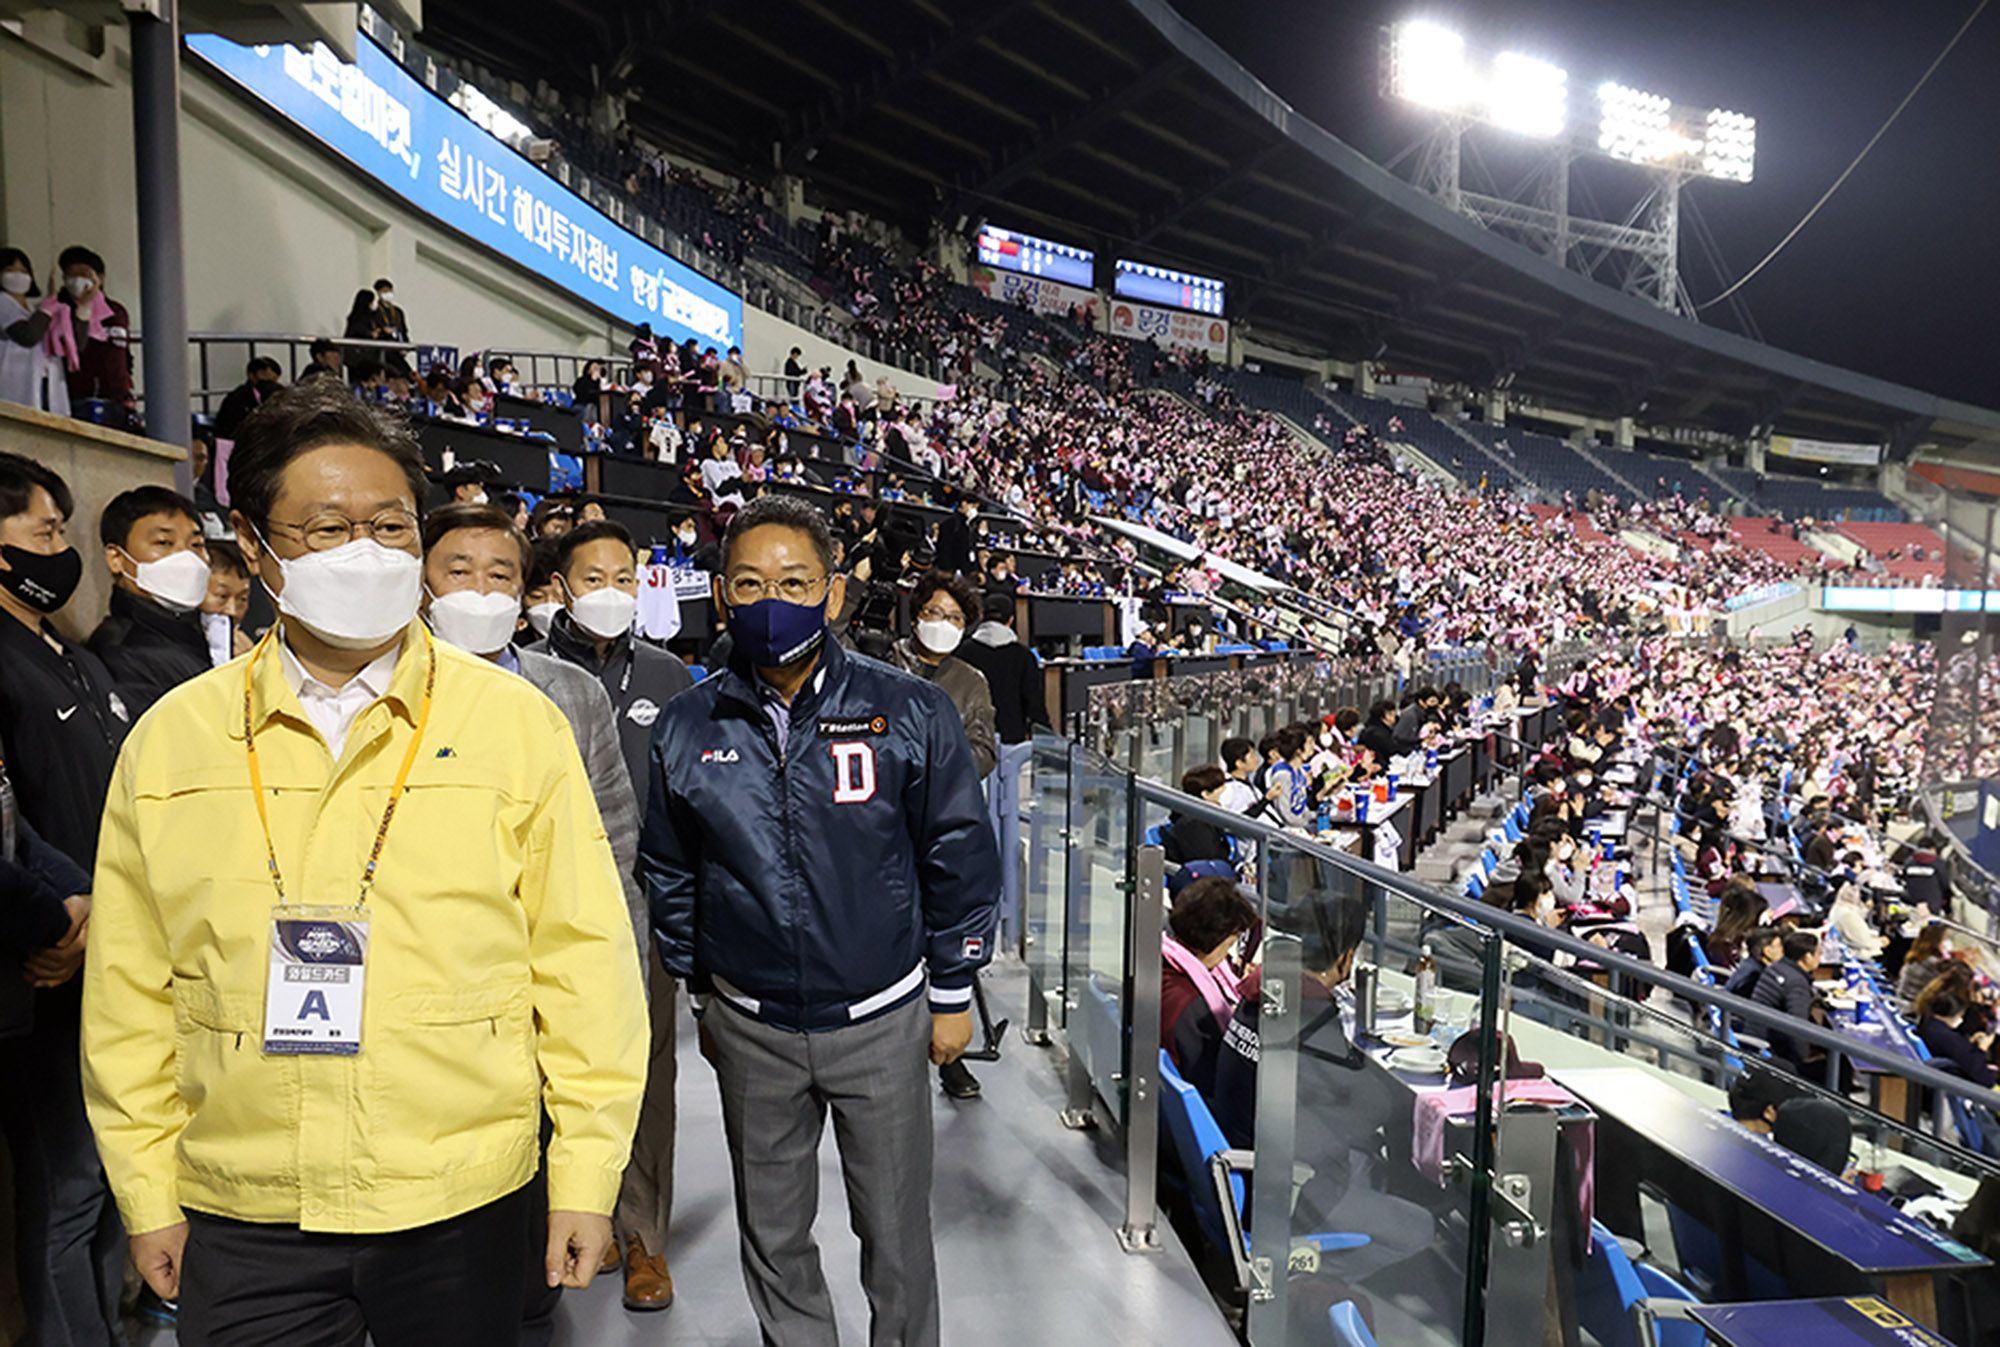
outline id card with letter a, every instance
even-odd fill
[[[360,909],[280,907],[273,913],[270,969],[264,1020],[263,1052],[284,1055],[358,1055],[360,1048],[368,921]]]

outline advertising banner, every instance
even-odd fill
[[[1219,317],[1156,307],[1119,299],[1109,307],[1109,331],[1113,335],[1141,341],[1151,338],[1161,346],[1207,352],[1212,359],[1225,360],[1228,350],[1228,322]]]
[[[430,91],[369,40],[358,41],[356,63],[348,65],[322,43],[307,51],[288,46],[240,46],[211,34],[188,36],[187,47],[236,84],[417,209],[629,325],[647,322],[662,336],[725,348],[742,344],[741,297],[627,231]]]
[[[975,265],[971,271],[971,282],[981,294],[1008,305],[1026,304],[1033,312],[1056,318],[1067,318],[1074,307],[1082,308],[1090,324],[1095,327],[1099,301],[1097,292],[1032,275]]]
[[[1878,444],[1869,444],[1823,441],[1783,436],[1772,436],[1768,452],[1777,455],[1814,462],[1849,465],[1878,465],[1882,460],[1883,447]]]

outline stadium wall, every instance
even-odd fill
[[[191,330],[339,334],[352,296],[379,276],[392,277],[416,341],[522,350],[589,352],[623,348],[630,335],[620,325],[559,289],[442,228],[381,191],[318,145],[218,81],[192,56],[183,56],[181,128],[188,305]],[[107,260],[107,293],[127,306],[141,330],[129,64],[122,30],[113,26],[101,55],[0,31],[0,241],[27,250],[45,289],[58,252],[70,243],[88,244]],[[211,377],[234,384],[241,372],[216,370]]]

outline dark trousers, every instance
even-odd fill
[[[370,1339],[376,1347],[512,1347],[520,1332],[529,1189],[525,1189],[446,1221],[394,1233],[370,1235],[307,1233],[294,1226],[249,1223],[191,1212],[179,1309],[178,1340],[184,1347],[360,1347]]]
[[[104,1347],[125,1341],[116,1321],[125,1259],[125,1238],[95,1147],[83,1104],[74,998],[69,988],[37,994],[37,1023],[29,1034],[0,1040],[0,1123],[11,1157],[16,1203],[17,1270],[28,1328],[20,1347]],[[18,970],[8,965],[0,975],[18,976]]]

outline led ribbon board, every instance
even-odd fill
[[[328,47],[240,46],[211,34],[188,36],[187,46],[244,90],[420,211],[630,326],[648,322],[659,335],[723,348],[742,345],[742,301],[738,295],[650,245],[585,202],[416,80],[372,42],[360,41],[355,64],[344,64]]]

